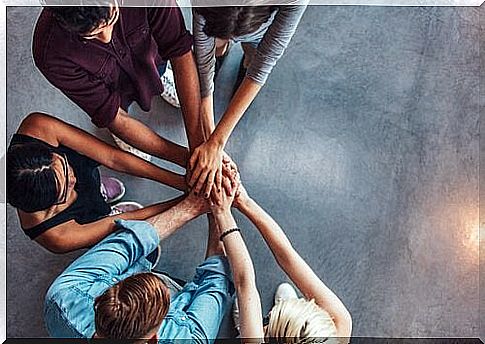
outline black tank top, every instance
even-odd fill
[[[50,147],[57,153],[66,154],[69,163],[72,167],[77,180],[76,184],[74,188],[77,192],[78,196],[74,203],[64,210],[51,218],[29,229],[24,229],[25,234],[33,240],[51,228],[63,223],[74,220],[81,225],[91,223],[109,215],[111,208],[105,201],[100,191],[101,182],[98,168],[99,164],[95,161],[67,147],[63,146],[55,147],[39,139],[20,134],[14,134],[9,146],[25,143],[41,143]]]

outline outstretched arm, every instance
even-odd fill
[[[113,216],[109,216],[91,223],[82,225],[73,220],[63,223],[52,228],[43,233],[35,239],[38,243],[53,253],[65,253],[93,246],[117,229],[115,222],[116,219],[131,220],[145,220],[170,209],[182,200],[183,196],[169,201],[160,203],[141,209]]]
[[[222,172],[224,149],[231,134],[239,121],[262,87],[250,79],[246,78],[234,96],[230,103],[228,108],[208,140],[204,143],[196,148],[189,161],[189,165],[193,173],[189,185],[198,193],[204,192],[209,195],[214,185],[216,189],[220,189],[222,181]],[[202,100],[203,117],[210,118],[212,113],[209,108],[212,106],[212,96],[208,96]],[[211,123],[206,126],[212,131],[213,124]]]
[[[338,337],[346,338],[350,337],[352,328],[352,323],[350,314],[340,299],[320,279],[292,246],[290,242],[281,228],[272,217],[253,200],[249,197],[244,189],[240,187],[240,193],[235,203],[241,212],[250,219],[253,224],[257,227],[281,267],[307,299],[314,299],[317,305],[326,310],[332,317],[336,325]]]
[[[78,249],[91,247],[96,244],[117,229],[115,220],[119,219],[126,220],[145,220],[154,226],[159,234],[160,240],[162,240],[173,234],[175,230],[191,220],[208,211],[208,207],[205,200],[191,194],[186,197],[182,196],[169,201],[160,203],[138,210],[107,217],[89,224],[81,225],[72,220],[54,227],[45,232],[35,239],[37,242],[50,251],[56,253],[67,253]]]
[[[212,134],[206,142],[195,150],[190,159],[190,166],[193,172],[189,185],[199,193],[205,189],[205,193],[209,194],[214,183],[216,188],[221,188],[221,178],[217,178],[221,173],[223,151],[232,132],[265,83],[273,68],[281,57],[292,38],[305,11],[308,0],[300,0],[297,5],[285,6],[279,6],[272,23],[268,29],[259,45],[242,83],[234,95],[221,119],[214,129],[213,125],[209,127]],[[205,19],[194,10],[193,15],[194,42],[201,81],[202,103],[201,107],[202,117],[213,117],[212,95],[214,87],[213,83],[215,64],[215,56],[216,46],[214,37],[208,37],[204,32]]]
[[[220,205],[213,203],[211,207],[216,223],[219,229],[219,234],[223,236],[224,247],[231,267],[237,296],[240,316],[240,334],[242,338],[263,340],[264,336],[262,322],[262,314],[260,298],[256,284],[256,279],[252,261],[244,241],[239,231],[224,235],[229,230],[236,228],[237,225],[231,212],[231,207],[237,186],[233,185],[232,193],[228,196],[224,190],[217,192],[217,196],[221,199]]]
[[[202,198],[196,196],[191,192],[186,198],[167,210],[159,214],[147,219],[147,221],[155,227],[159,235],[161,241],[173,234],[177,229],[200,215],[209,211],[207,201]]]
[[[22,123],[18,132],[27,135],[40,139],[54,146],[63,145],[72,149],[90,158],[107,167],[116,171],[156,181],[173,187],[182,191],[186,191],[186,184],[183,176],[161,168],[155,165],[112,146],[102,141],[85,131],[49,115],[40,113],[32,113]]]

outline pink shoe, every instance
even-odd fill
[[[142,205],[136,202],[132,202],[128,201],[129,202],[121,202],[113,206],[111,206],[112,212],[111,210],[110,216],[116,215],[141,209],[144,207]]]
[[[113,177],[105,177],[101,176],[101,192],[106,202],[110,204],[119,201],[125,194],[126,190],[124,184],[119,180]]]

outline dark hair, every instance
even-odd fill
[[[204,17],[206,23],[203,29],[206,35],[213,37],[224,39],[228,39],[252,33],[259,29],[261,25],[267,22],[275,8],[274,6],[229,6],[227,7],[198,7],[194,10],[199,14]]]
[[[130,340],[134,342],[143,338],[160,325],[168,312],[170,304],[170,292],[163,282],[155,275],[151,273],[141,273],[127,278],[107,290],[95,300],[95,321],[96,333],[99,337],[107,339],[118,339]]]
[[[112,15],[110,7],[106,6],[62,6],[58,7],[48,7],[60,24],[64,28],[71,32],[79,34],[87,33],[100,26],[108,23]]]
[[[29,213],[47,209],[56,202],[58,195],[55,171],[51,168],[53,156],[53,149],[41,143],[24,143],[22,144],[16,144],[10,147],[7,152],[6,166],[7,200],[9,204],[24,211]]]

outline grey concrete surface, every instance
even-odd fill
[[[477,337],[483,316],[479,315],[479,263],[478,233],[479,211],[479,113],[480,33],[479,17],[484,11],[477,8],[334,7],[309,7],[287,53],[281,60],[266,86],[235,130],[227,149],[239,165],[246,188],[282,225],[296,248],[320,276],[341,298],[353,314],[354,336],[405,337],[458,336]],[[22,234],[14,209],[7,208],[7,333],[9,337],[47,336],[42,321],[42,303],[45,291],[56,276],[77,254],[58,256],[48,253]],[[34,67],[30,51],[32,28],[40,9],[10,7],[7,18],[8,68],[7,129],[9,139],[25,115],[32,111],[42,111],[53,114],[103,137],[107,134],[93,128],[86,115],[46,81]],[[190,278],[196,265],[203,259],[207,227],[203,218],[190,224],[163,244],[162,268],[183,278]],[[286,279],[259,236],[247,220],[239,218],[255,264],[264,310],[270,310],[275,286]],[[147,114],[134,107],[132,113],[164,135],[179,142],[186,142],[179,112],[155,98],[153,110]],[[127,198],[147,204],[174,196],[176,192],[148,181],[122,176],[128,187]],[[241,51],[236,47],[222,70],[216,88],[216,108],[219,115],[227,103]],[[228,321],[221,333],[222,338],[231,334]]]

